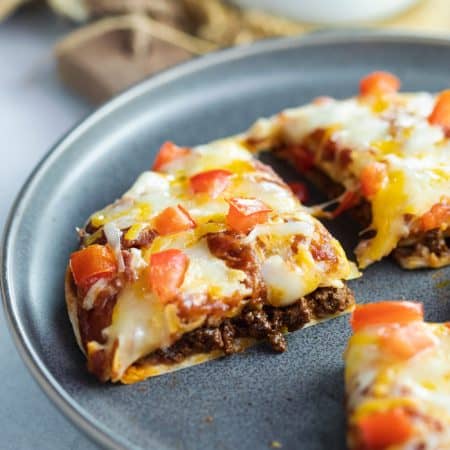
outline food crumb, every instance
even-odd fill
[[[442,280],[436,284],[436,288],[441,289],[448,288],[446,287],[450,286],[450,280]]]
[[[205,422],[208,423],[209,423],[213,422],[214,418],[211,416],[206,416],[204,419]]]
[[[278,448],[276,449],[282,448],[282,444],[278,441],[274,440],[275,441],[272,441],[270,445],[272,449],[273,448]]]
[[[433,274],[432,274],[431,278],[434,279],[438,279],[443,277],[444,276],[444,272],[443,270],[439,270],[437,271]]]

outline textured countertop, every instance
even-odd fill
[[[30,11],[16,15],[0,25],[0,156],[0,231],[3,229],[9,209],[19,189],[35,165],[62,134],[89,112],[91,107],[69,93],[60,85],[55,74],[51,49],[54,42],[71,28],[68,24],[47,13]],[[89,450],[97,448],[61,414],[47,398],[32,378],[18,354],[10,336],[2,310],[0,310],[0,399],[0,430],[2,450],[78,449]]]

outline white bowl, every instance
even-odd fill
[[[262,9],[272,13],[298,20],[312,23],[333,24],[364,22],[374,20],[381,20],[401,12],[419,0],[232,0],[233,3],[244,8]]]

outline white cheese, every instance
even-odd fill
[[[238,162],[244,162],[249,163],[252,159],[251,153],[233,139],[223,139],[193,148],[189,154],[170,163],[164,166],[164,171],[172,174],[176,174],[181,172],[188,177],[192,176],[199,173],[215,169],[226,169],[232,166]]]
[[[174,337],[171,332],[171,327],[165,312],[165,306],[157,299],[155,295],[138,284],[125,285],[119,295],[114,310],[112,324],[102,332],[107,339],[107,346],[111,349],[115,341],[119,344],[114,356],[113,367],[113,375],[117,380],[123,374],[127,367],[141,357],[146,355],[159,348],[170,345]]]
[[[303,236],[307,238],[311,238],[314,231],[314,223],[311,221],[306,220],[302,221],[294,221],[275,223],[258,224],[254,228],[247,236],[244,240],[245,243],[253,243],[258,236],[268,235],[278,237],[289,237],[297,235]]]
[[[134,280],[138,278],[140,272],[148,265],[144,258],[142,256],[142,251],[139,249],[135,248],[131,248],[130,251],[131,256],[130,263],[130,268],[134,276]]]
[[[110,281],[104,278],[101,278],[95,282],[89,289],[86,295],[83,300],[83,309],[88,310],[92,309],[94,305],[96,299],[98,295],[108,287],[109,282]]]
[[[117,267],[119,272],[123,272],[125,269],[125,265],[124,260],[122,255],[121,244],[121,237],[122,233],[120,229],[116,225],[114,222],[109,222],[104,225],[103,230],[108,243],[112,249],[114,253],[117,263]]]
[[[155,193],[164,194],[168,192],[170,187],[170,177],[166,175],[155,172],[150,171],[146,171],[141,174],[130,189],[124,194],[124,197],[129,197],[135,199],[146,195]]]
[[[227,298],[237,294],[245,296],[250,294],[250,289],[243,283],[247,277],[246,273],[240,270],[229,268],[223,260],[213,257],[208,248],[204,238],[194,245],[183,250],[185,254],[189,257],[189,265],[184,278],[182,286],[180,287],[181,291],[191,294],[208,294],[216,298]]]
[[[301,268],[294,265],[287,264],[279,255],[273,255],[263,262],[261,269],[263,279],[269,291],[269,302],[276,306],[286,306],[296,301],[300,298],[308,293],[308,286],[304,281],[305,275]]]
[[[444,133],[441,126],[430,126],[427,122],[423,121],[416,124],[416,126],[412,129],[411,134],[406,141],[403,148],[406,154],[414,154],[416,153],[427,154],[434,146],[436,144],[444,139]]]
[[[287,134],[292,141],[299,142],[309,134],[317,129],[327,129],[331,127],[336,127],[337,132],[333,135],[337,142],[344,147],[349,147],[355,150],[368,148],[367,147],[371,141],[378,140],[382,138],[386,135],[389,125],[386,121],[379,118],[371,112],[370,108],[354,99],[328,102],[321,104],[311,104],[301,108],[284,111],[282,120]]]
[[[294,197],[291,190],[285,186],[266,180],[257,181],[258,173],[254,174],[246,174],[234,185],[233,194],[238,197],[251,197],[256,198],[262,201],[271,208],[279,213],[286,213],[296,211],[299,209],[299,203],[296,197]]]

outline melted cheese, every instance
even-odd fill
[[[158,349],[168,347],[183,334],[201,325],[204,318],[186,324],[181,321],[176,312],[176,306],[172,304],[166,305],[162,304],[154,294],[149,291],[141,279],[137,283],[126,285],[120,293],[115,306],[111,325],[104,330],[103,334],[107,339],[107,344],[103,347],[110,351],[118,343],[113,356],[111,380],[116,382],[131,364],[140,358]]]
[[[104,279],[105,278],[100,278],[90,287],[83,300],[83,309],[89,310],[93,308],[96,299],[99,294],[108,288],[108,280]]]
[[[243,298],[251,293],[250,289],[243,284],[247,277],[244,271],[229,268],[223,260],[213,257],[208,248],[204,238],[191,247],[184,249],[184,253],[189,257],[189,266],[182,285],[180,289],[184,292],[191,294],[206,294],[216,299],[232,297],[237,294]]]
[[[120,228],[132,227],[126,234],[126,239],[134,239],[150,220],[165,208],[182,204],[197,223],[205,223],[211,221],[223,221],[228,211],[227,198],[241,196],[258,198],[275,210],[282,212],[291,212],[299,209],[298,201],[287,187],[268,179],[266,174],[255,170],[251,153],[235,140],[224,140],[196,148],[189,154],[164,167],[165,173],[144,172],[124,195],[122,199],[91,216],[90,220],[96,228],[112,221]],[[204,195],[192,195],[189,185],[188,177],[201,172],[219,168],[228,170],[233,173],[231,187],[221,196],[214,199]]]
[[[321,129],[336,128],[333,138],[344,147],[357,148],[365,148],[373,141],[382,139],[386,136],[388,129],[388,124],[383,120],[374,115],[372,110],[357,100],[351,99],[344,101],[333,101],[318,105],[309,105],[303,108],[287,110],[283,114],[283,123],[286,133],[290,140],[296,142],[300,141],[313,131],[317,129]]]
[[[113,221],[106,223],[103,229],[106,238],[109,245],[113,251],[117,262],[117,267],[119,272],[123,272],[125,269],[125,265],[121,250],[121,239],[122,233],[120,229],[116,225]]]
[[[320,286],[342,287],[341,278],[351,278],[351,268],[349,264],[345,263],[330,273],[326,266],[319,262],[315,261],[310,249],[311,241],[316,231],[315,222],[311,216],[299,213],[286,222],[257,225],[245,238],[244,242],[253,246],[261,262],[261,273],[268,290],[268,302],[275,306],[286,306],[295,302],[300,298],[314,291]],[[337,241],[331,240],[335,255],[340,255],[345,258]],[[292,246],[294,239],[298,239],[295,252]]]
[[[135,279],[137,279],[142,270],[148,265],[144,258],[142,256],[142,251],[139,249],[135,248],[131,248],[130,251],[131,256],[130,263],[130,268],[132,272]]]
[[[253,243],[259,236],[265,236],[290,237],[294,235],[300,235],[306,238],[312,238],[314,231],[314,220],[309,216],[305,214],[300,214],[295,218],[300,220],[294,220],[287,222],[282,221],[278,223],[264,224],[257,224],[254,228],[247,236],[244,240],[245,243]]]
[[[427,156],[428,154],[428,150],[433,147],[444,139],[444,133],[441,127],[435,126],[431,126],[423,120],[414,127],[410,127],[410,131],[406,138],[403,148],[405,155],[413,155],[415,154]]]
[[[418,323],[434,340],[436,346],[423,350],[407,360],[399,360],[385,352],[380,345],[378,326],[357,332],[350,340],[346,353],[346,388],[351,422],[355,421],[369,413],[381,411],[398,406],[405,406],[419,413],[414,422],[415,435],[400,448],[406,448],[423,438],[427,444],[426,449],[449,448],[450,437],[450,331],[444,324],[432,324]],[[435,423],[439,423],[442,429],[436,428]]]
[[[254,197],[261,200],[273,209],[281,213],[285,213],[297,211],[299,208],[299,202],[286,187],[272,181],[263,180],[259,180],[257,175],[261,175],[257,173],[246,174],[234,183],[233,191],[236,196],[249,197]]]
[[[427,119],[434,106],[435,96],[425,93],[392,95],[384,98],[366,99],[356,98],[340,101],[333,101],[286,110],[269,120],[259,120],[246,135],[248,142],[267,142],[277,145],[281,137],[284,142],[300,143],[310,134],[319,129],[325,130],[327,138],[334,142],[338,150],[342,149],[351,150],[351,161],[344,169],[334,161],[319,160],[317,164],[327,175],[350,190],[358,189],[361,172],[369,164],[376,161],[385,163],[388,174],[388,183],[370,200],[373,220],[370,228],[377,232],[375,238],[361,242],[356,251],[360,266],[365,267],[387,255],[395,248],[401,239],[409,234],[404,214],[419,217],[429,211],[433,205],[440,202],[450,191],[450,140],[446,138],[441,127],[429,124]]]
[[[168,173],[179,174],[189,177],[198,173],[218,168],[238,172],[252,170],[251,162],[253,158],[251,154],[238,142],[234,139],[223,139],[209,144],[196,147],[193,152],[184,157],[164,166],[164,171]]]
[[[304,271],[298,266],[289,264],[278,255],[272,255],[264,261],[261,271],[263,278],[268,289],[269,302],[276,306],[286,306],[296,301],[310,291]]]
[[[356,249],[356,253],[360,266],[364,267],[388,254],[397,244],[399,237],[406,235],[408,232],[404,224],[403,214],[408,212],[407,196],[405,192],[405,180],[403,172],[398,171],[390,174],[389,182],[375,196],[372,202],[372,224],[377,233],[375,237],[369,241],[362,241]]]

